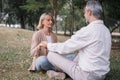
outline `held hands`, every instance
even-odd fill
[[[36,49],[39,50],[41,49],[41,47],[47,48],[47,42],[46,41],[42,41],[41,43],[37,45]],[[38,55],[37,51],[34,55],[33,53],[32,55],[37,56],[38,56]]]
[[[41,47],[47,48],[47,42],[46,41],[42,41],[40,44]]]

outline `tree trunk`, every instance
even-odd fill
[[[70,28],[70,36],[73,35],[74,27],[74,5],[73,0],[71,6],[70,4],[71,8],[71,22],[70,25],[71,23]]]
[[[57,22],[56,17],[57,19],[57,13],[55,9],[54,12],[54,24],[56,33],[57,35]]]
[[[21,28],[24,29],[25,29],[24,19],[23,15],[21,15],[20,20]]]
[[[60,1],[62,0],[49,0],[50,3],[53,10],[54,18],[54,25],[56,29],[55,28],[56,31],[56,35],[57,33],[57,19],[56,21],[58,10],[60,5]]]

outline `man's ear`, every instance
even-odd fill
[[[91,16],[92,14],[92,12],[89,8],[88,10],[88,15]]]

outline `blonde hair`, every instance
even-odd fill
[[[43,13],[40,17],[39,22],[37,26],[37,28],[38,30],[43,28],[44,26],[42,23],[43,19],[44,20],[46,15],[48,15],[52,17],[53,18],[51,13]]]

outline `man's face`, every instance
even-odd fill
[[[84,16],[87,24],[88,22],[89,24],[89,13],[87,8],[86,7],[84,11]]]

